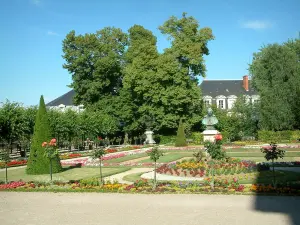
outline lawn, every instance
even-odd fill
[[[105,163],[117,163],[126,161],[140,158],[148,156],[147,155],[146,153],[142,153],[140,154],[130,155],[119,158],[112,159],[103,161]]]
[[[160,157],[160,159],[156,162],[162,163],[166,163],[178,160],[184,157],[190,157],[194,154],[192,152],[180,153],[172,153],[174,152],[167,154],[163,155],[165,156]],[[146,159],[138,162],[144,163],[147,162],[152,162],[152,159],[151,161],[149,157],[148,159]]]
[[[53,180],[67,181],[72,180],[76,180],[94,177],[99,177],[99,167],[92,168],[88,167],[76,168],[66,167],[68,168],[64,168],[64,171],[60,173],[53,174]],[[18,168],[16,169],[8,170],[8,180],[11,181],[23,180],[26,181],[50,181],[50,176],[49,174],[37,175],[27,175],[25,171],[26,168]],[[119,167],[121,168],[102,168],[102,172],[104,177],[123,172],[128,170],[131,168],[125,168]],[[5,180],[5,171],[0,171],[0,180]]]

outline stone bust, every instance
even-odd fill
[[[216,115],[215,117],[211,108],[208,108],[208,111],[206,117],[205,115],[202,121],[202,125],[203,124],[205,125],[207,130],[215,130],[214,125],[218,123],[218,118],[217,120]]]

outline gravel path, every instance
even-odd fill
[[[170,175],[162,174],[157,173],[156,175],[156,179],[158,180],[169,181],[199,181],[203,180],[203,178],[193,177],[186,177],[174,176]],[[149,172],[142,175],[141,177],[145,179],[154,179],[154,172],[152,171],[153,172]]]
[[[60,225],[170,225],[200,225],[204,224],[211,225],[285,225],[300,224],[299,209],[300,201],[300,197],[275,197],[253,196],[221,195],[175,195],[171,194],[165,195],[119,194],[83,193],[30,193],[0,192],[0,211],[1,225],[51,225],[55,224]]]
[[[153,170],[154,169],[148,168],[134,168],[132,169],[131,169],[127,171],[110,176],[105,178],[105,180],[110,180],[112,183],[115,179],[116,180],[120,183],[132,184],[134,182],[131,182],[123,180],[123,177],[130,174],[146,172]]]

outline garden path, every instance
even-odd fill
[[[134,182],[131,182],[123,180],[123,177],[131,174],[137,173],[148,172],[154,169],[150,168],[133,168],[129,170],[124,172],[120,173],[107,177],[105,177],[105,180],[110,180],[112,183],[115,179],[116,180],[120,183],[131,184]]]
[[[65,225],[82,225],[84,224],[95,225],[103,224],[108,225],[151,225],[155,224],[160,225],[194,225],[198,224],[217,225],[285,225],[300,224],[299,209],[300,201],[300,197],[270,196],[255,196],[221,195],[173,194],[116,194],[94,193],[47,193],[37,192],[33,193],[29,192],[0,192],[0,212],[1,224],[6,225],[35,224],[50,225],[54,224]]]

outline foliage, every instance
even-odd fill
[[[76,104],[83,104],[86,106],[98,102],[101,98],[105,98],[105,96],[111,96],[117,94],[121,86],[123,53],[127,44],[127,36],[121,29],[110,27],[106,27],[94,33],[91,33],[83,35],[76,35],[74,30],[68,34],[63,42],[63,50],[64,54],[63,57],[67,62],[62,66],[69,71],[72,75],[73,82],[70,86],[74,89],[76,94],[74,99]]]
[[[180,147],[187,146],[186,138],[185,137],[184,126],[182,120],[183,119],[180,119],[178,128],[176,140],[175,145],[176,147]]]
[[[155,189],[157,184],[156,181],[156,163],[159,158],[165,154],[157,147],[159,146],[157,146],[153,147],[149,152],[146,153],[150,156],[150,158],[154,163],[154,176],[153,189]]]
[[[49,173],[49,166],[50,162],[44,157],[44,150],[41,144],[46,140],[50,140],[51,136],[50,131],[50,126],[46,109],[43,96],[41,96],[40,101],[39,109],[36,116],[36,120],[34,128],[34,133],[31,146],[29,160],[28,158],[27,168],[26,170],[27,174],[44,174]],[[56,173],[62,171],[60,160],[58,154],[52,161],[53,171],[51,172]]]
[[[277,143],[282,142],[294,142],[300,139],[300,130],[296,130],[276,131],[260,130],[262,131],[258,131],[258,140],[265,142],[273,142]]]
[[[295,128],[299,128],[299,123],[297,119],[299,116],[299,110],[300,102],[294,100],[299,98],[299,91],[300,81],[299,77],[300,73],[300,57],[299,52],[300,40],[293,40],[281,45],[277,44],[271,44],[263,47],[258,53],[254,53],[253,61],[249,69],[251,73],[253,86],[258,92],[260,96],[259,113],[259,128],[265,130],[272,130],[276,131],[287,130]]]
[[[203,134],[199,132],[192,132],[191,136],[192,142],[192,143],[197,144],[203,144]]]
[[[172,135],[159,135],[159,144],[174,144],[176,139],[176,136]]]
[[[99,148],[94,150],[92,158],[93,157],[95,159],[99,159],[100,163],[99,162],[100,174],[100,183],[103,184],[104,182],[103,183],[102,167],[102,161],[103,157],[106,153],[106,152],[103,147],[101,147]]]
[[[285,153],[285,151],[277,148],[277,145],[274,143],[272,143],[268,146],[266,146],[262,147],[261,152],[265,154],[265,157],[267,161],[271,160],[272,161],[273,175],[273,184],[275,188],[276,186],[276,179],[274,165],[274,160],[277,160],[279,158],[283,158]]]
[[[204,146],[207,152],[208,152],[212,159],[221,160],[219,159],[223,159],[227,156],[226,155],[225,151],[222,150],[222,143],[221,141],[217,141],[214,143],[207,141],[204,144]]]
[[[200,151],[193,153],[194,158],[195,156],[196,162],[201,162],[205,156],[204,152],[202,150],[198,150]]]

